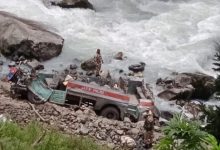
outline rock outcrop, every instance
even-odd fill
[[[22,56],[29,59],[34,58],[41,61],[47,60],[57,56],[61,53],[64,41],[64,39],[60,36],[47,30],[47,29],[38,23],[28,20],[20,18],[6,12],[1,11],[0,14],[0,50],[3,55],[7,57],[16,61]]]
[[[87,0],[49,0],[50,4],[53,5],[58,6],[64,8],[83,8],[87,9],[87,8],[89,9],[93,9],[93,5]]]
[[[88,60],[83,62],[81,65],[81,68],[84,70],[89,71],[93,70],[91,71],[95,70],[96,66],[96,64],[94,58],[92,58]]]
[[[214,81],[216,80],[212,77],[204,74],[198,73],[180,73],[182,74],[177,74],[171,77],[172,78],[158,79],[157,82],[157,86],[162,87],[162,91],[158,94],[158,96],[164,99],[170,100],[179,99],[208,99],[215,91],[215,86]]]

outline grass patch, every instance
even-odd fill
[[[30,124],[23,128],[16,124],[11,122],[7,122],[3,123],[1,121],[0,126],[0,150],[107,150],[108,148],[106,147],[97,145],[92,139],[83,137],[73,136],[62,134],[61,132],[54,130],[44,130],[39,124],[35,122],[31,122]]]

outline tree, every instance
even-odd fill
[[[200,129],[200,125],[198,122],[194,121],[190,121],[185,118],[183,118],[179,115],[175,115],[170,121],[164,128],[163,130],[164,136],[155,147],[156,150],[207,150],[209,145],[207,144],[206,139],[208,135],[208,133],[203,131]]]
[[[212,60],[216,61],[213,63],[216,67],[217,68],[212,68],[214,71],[219,72],[220,72],[220,54],[218,51],[214,56],[216,57]],[[220,77],[218,74],[216,81],[215,79],[215,84],[217,92],[220,92]],[[217,43],[217,48],[220,49],[220,45],[218,44]]]

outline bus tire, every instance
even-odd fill
[[[101,116],[103,116],[109,119],[118,120],[120,119],[120,113],[118,109],[114,107],[110,106],[109,107],[105,107],[101,112]]]
[[[41,104],[45,102],[42,100],[33,93],[34,92],[28,91],[27,97],[30,102],[36,104]]]

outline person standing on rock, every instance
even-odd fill
[[[144,125],[145,132],[144,135],[144,143],[146,148],[151,148],[153,143],[154,133],[154,121],[153,114],[151,110],[147,110],[147,111],[144,115],[145,120]]]
[[[97,49],[96,56],[95,57],[96,71],[96,76],[101,76],[99,75],[101,68],[101,66],[103,62],[102,55],[101,57],[100,49]]]

